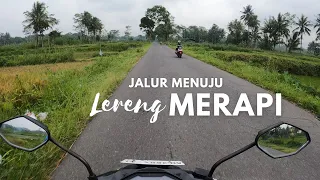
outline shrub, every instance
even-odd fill
[[[273,144],[279,145],[283,145],[284,143],[284,141],[280,139],[272,139],[274,138],[270,139],[266,142]]]
[[[301,146],[303,143],[297,141],[291,140],[287,142],[287,147],[292,148],[296,148],[301,147]]]
[[[0,56],[0,67],[6,66],[7,64],[7,59],[4,58]]]

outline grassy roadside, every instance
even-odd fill
[[[246,80],[263,88],[270,90],[274,92],[282,93],[282,96],[288,100],[293,102],[302,107],[315,113],[320,115],[320,97],[314,94],[310,94],[307,90],[302,88],[296,83],[292,75],[286,73],[282,74],[275,71],[266,69],[262,67],[253,66],[246,62],[234,60],[235,61],[227,61],[216,58],[214,51],[199,51],[190,47],[183,47],[186,54],[226,71]]]
[[[16,92],[20,101],[13,103],[21,103],[19,112],[10,105],[0,108],[1,119],[5,119],[20,114],[27,109],[37,112],[49,112],[48,117],[44,123],[48,126],[53,137],[63,144],[64,146],[69,147],[79,135],[86,125],[89,120],[89,115],[94,97],[96,93],[100,92],[103,100],[108,98],[115,89],[121,82],[132,68],[145,53],[151,44],[145,44],[140,47],[130,48],[122,52],[117,55],[101,57],[97,57],[94,63],[83,68],[75,70],[69,70],[50,74],[48,78],[48,84],[44,87],[40,87],[26,90],[22,85]],[[0,154],[5,158],[0,166],[0,179],[8,179],[12,180],[25,179],[48,179],[49,175],[56,166],[63,155],[62,151],[50,143],[35,152],[29,153],[14,149],[1,142]]]
[[[283,137],[266,137],[266,139],[263,139],[261,136],[260,139],[258,141],[258,145],[261,147],[266,147],[279,151],[283,153],[291,153],[295,152],[301,147],[308,141],[306,137],[303,135],[299,136],[295,135],[297,137],[291,137],[287,136]]]
[[[319,77],[315,77],[305,76],[294,75],[294,77],[301,81],[301,82],[307,86],[309,86],[315,89],[320,92],[320,79]]]
[[[35,84],[45,84],[47,81],[47,76],[50,72],[54,72],[66,70],[71,70],[84,68],[84,67],[94,63],[93,61],[86,61],[82,62],[70,62],[50,64],[32,65],[23,66],[5,67],[1,67],[0,70],[0,95],[7,96],[5,95],[9,94],[15,90],[16,86],[15,82],[17,78],[18,77],[20,81],[24,82],[24,84],[29,85],[29,86]],[[6,97],[4,101],[9,101]],[[1,105],[1,101],[0,99],[0,103]]]

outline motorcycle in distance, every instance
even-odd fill
[[[126,159],[120,162],[123,163],[130,164],[118,170],[110,171],[100,175],[95,174],[86,160],[73,151],[62,146],[51,136],[48,127],[39,121],[27,116],[19,116],[0,123],[0,136],[6,143],[13,147],[29,152],[34,151],[46,144],[49,141],[56,145],[83,163],[89,173],[88,180],[107,180],[130,179],[146,180],[155,179],[182,180],[180,179],[193,180],[191,179],[209,180],[215,179],[212,177],[215,170],[220,164],[234,157],[255,146],[267,155],[273,158],[279,158],[291,156],[296,154],[306,147],[311,141],[309,133],[296,126],[282,122],[272,125],[258,132],[258,133],[254,141],[248,145],[221,159],[214,164],[209,171],[203,169],[197,168],[193,171],[181,169],[177,166],[184,165],[184,163],[180,161],[163,161]]]
[[[177,47],[177,48],[175,52],[178,58],[181,58],[183,53],[183,51],[182,46],[181,46]]]

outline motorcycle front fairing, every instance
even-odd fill
[[[144,165],[132,164],[120,169],[116,171],[113,171],[97,176],[98,180],[131,180],[154,180],[158,179],[167,180],[192,180],[197,179],[199,178],[195,178],[192,171],[186,171],[176,166],[152,165]]]

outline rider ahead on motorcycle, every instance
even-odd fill
[[[177,46],[176,51],[178,51],[178,48],[181,47],[182,49],[181,41],[179,39]]]

